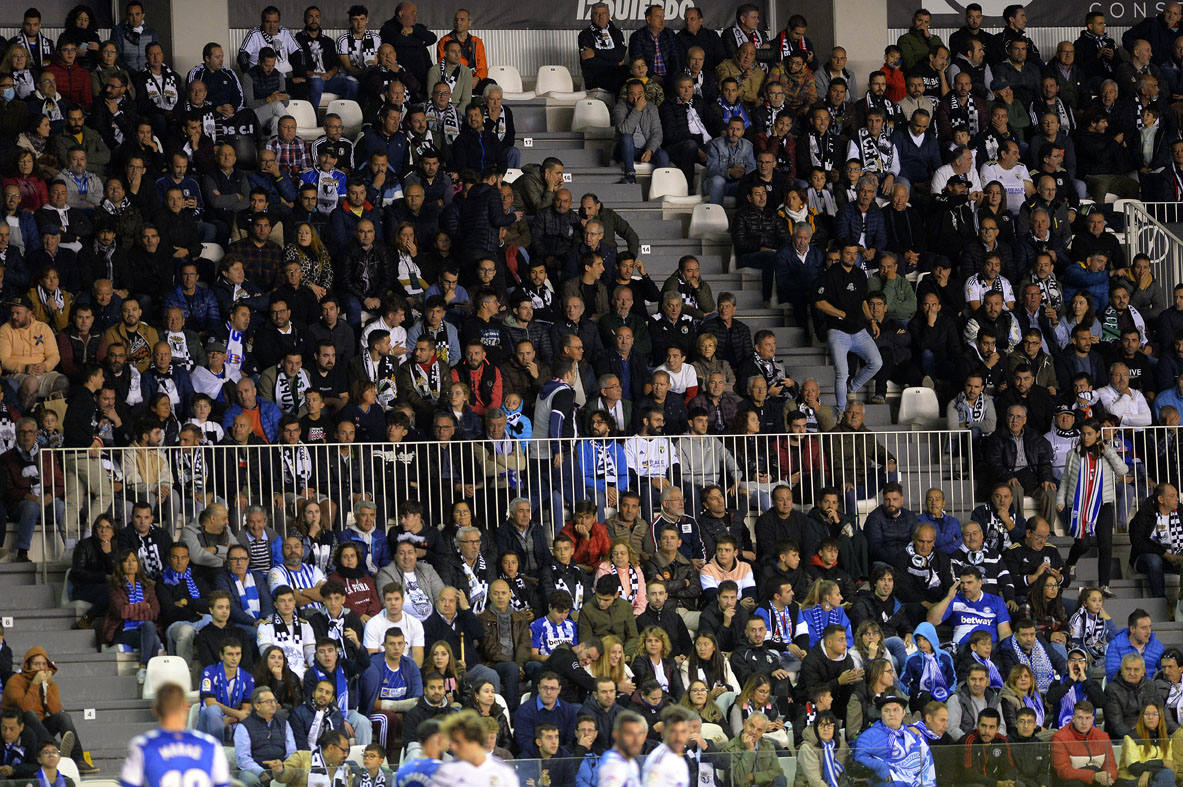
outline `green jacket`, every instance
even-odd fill
[[[749,784],[748,776],[753,774],[754,780],[750,783],[757,787],[769,785],[779,776],[783,775],[774,744],[769,740],[762,738],[756,751],[748,751],[743,744],[742,731],[721,748],[723,752],[733,754],[731,761],[731,782],[734,787],[745,787]]]
[[[887,318],[906,323],[917,313],[917,301],[916,294],[910,282],[902,276],[889,280],[883,279],[877,274],[870,277],[867,287],[869,293],[882,292],[886,298]]]
[[[698,320],[715,311],[716,304],[712,289],[705,278],[700,278],[700,284],[696,289],[681,279],[679,274],[676,270],[664,282],[662,288],[662,294],[672,291],[679,292],[684,295],[692,293],[699,305],[697,308],[685,304],[685,297],[683,297],[684,304],[683,312]]]
[[[639,251],[639,239],[637,234],[628,222],[617,211],[602,205],[596,218],[604,225],[604,238],[606,242],[616,246],[619,258],[619,247],[616,242],[617,237],[623,238],[630,256],[635,258]]]
[[[639,639],[636,621],[631,604],[618,596],[606,611],[601,609],[594,598],[583,606],[579,613],[578,626],[579,641],[585,641],[590,637],[601,638],[611,633],[623,641],[626,657],[631,658],[636,652],[639,645]]]
[[[514,210],[523,210],[528,215],[534,215],[553,203],[554,193],[547,189],[540,164],[528,164],[523,167],[523,174],[515,180],[511,186],[514,193]]]
[[[918,64],[924,62],[932,50],[943,44],[939,36],[930,35],[927,39],[913,28],[898,38],[897,44],[901,50],[904,72],[909,71]]]

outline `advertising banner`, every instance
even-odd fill
[[[1086,13],[1095,10],[1105,13],[1109,26],[1131,27],[1144,19],[1157,15],[1162,9],[1165,0],[1031,0],[1025,4],[1029,27],[1083,27]],[[956,27],[963,24],[965,7],[974,0],[929,0],[922,4],[932,12],[932,28]],[[888,26],[892,28],[905,28],[910,26],[912,12],[921,5],[913,0],[887,0]],[[984,27],[994,29],[1003,26],[1002,12],[1014,0],[977,0],[983,11]]]

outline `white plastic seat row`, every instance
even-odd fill
[[[324,134],[323,129],[317,118],[316,110],[309,101],[296,99],[288,102],[287,113],[295,119],[297,124],[297,136],[306,141],[312,141]],[[362,109],[356,101],[345,99],[334,99],[327,104],[326,113],[334,113],[340,116],[343,126],[344,137],[352,139],[361,131],[364,121]]]
[[[545,65],[540,67],[537,74],[535,91],[523,91],[522,77],[518,69],[513,65],[489,66],[489,78],[493,80],[502,88],[505,100],[521,101],[537,98],[547,98],[566,103],[571,103],[586,98],[586,91],[575,91],[572,75],[566,67],[561,65]]]

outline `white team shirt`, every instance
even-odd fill
[[[442,764],[435,772],[432,778],[432,784],[436,787],[519,787],[519,780],[515,771],[509,766],[495,756],[487,755],[483,763],[477,767],[466,761],[458,760]],[[601,779],[600,785],[605,784]]]
[[[598,787],[641,787],[641,771],[635,759],[625,759],[617,749],[611,748],[602,755],[596,774],[598,782]]]
[[[425,636],[422,623],[414,617],[404,608],[401,620],[397,623],[390,622],[384,611],[366,622],[363,632],[363,645],[367,650],[382,649],[385,632],[390,628],[397,626],[403,632],[407,647],[424,647]]]
[[[689,787],[689,770],[685,759],[671,751],[663,742],[647,756],[642,777],[643,787]]]

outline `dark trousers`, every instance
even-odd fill
[[[663,146],[669,156],[672,165],[681,169],[686,177],[689,190],[693,191],[694,179],[694,166],[698,162],[699,146],[694,140],[685,140],[671,145]]]
[[[1098,583],[1103,586],[1108,585],[1111,577],[1111,571],[1113,544],[1113,531],[1115,519],[1114,503],[1104,503],[1101,507],[1093,536],[1076,539],[1071,548],[1066,564],[1073,568],[1079,560],[1091,547],[1096,546],[1099,554],[1098,567]]]
[[[78,738],[72,718],[64,711],[52,715],[48,715],[43,719],[39,719],[33,711],[26,711],[23,715],[24,723],[32,729],[36,735],[39,743],[55,740],[55,736],[63,735],[68,732],[74,733],[75,743],[69,754],[70,758],[77,763],[83,762],[83,748]]]
[[[1146,574],[1150,588],[1151,596],[1156,597],[1166,598],[1165,577],[1166,572],[1180,574],[1180,566],[1166,561],[1161,555],[1150,553],[1145,553],[1138,556],[1134,564],[1135,569]]]

